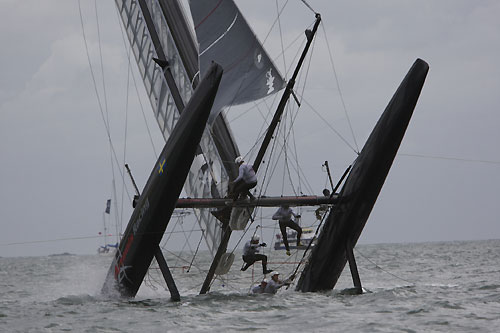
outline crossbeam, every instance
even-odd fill
[[[227,198],[223,199],[204,198],[179,198],[176,205],[176,208],[211,208],[234,207],[277,207],[286,204],[290,206],[317,206],[327,204],[335,204],[338,198],[337,193],[332,196],[291,196],[269,197],[259,197],[254,200],[244,199],[235,201]]]

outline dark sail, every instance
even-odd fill
[[[417,59],[402,82],[373,130],[364,147],[354,164],[340,194],[338,204],[333,208],[328,217],[323,228],[317,244],[313,249],[308,262],[298,282],[296,289],[305,292],[333,289],[347,261],[346,247],[354,247],[364,227],[388,173],[406,130],[424,83],[429,68],[428,64],[421,59]]]
[[[209,120],[209,124],[213,121],[223,107],[245,103],[259,99],[276,92],[285,86],[283,79],[237,7],[232,0],[190,0],[189,2],[199,46],[200,73],[203,74],[207,69],[211,61],[215,61],[223,66],[225,73],[220,85],[219,93],[214,103],[213,111]]]
[[[207,122],[208,117],[222,76],[222,68],[214,63],[195,91],[190,101],[185,108],[165,145],[134,210],[107,276],[103,289],[105,294],[116,288],[122,296],[131,297],[135,296],[158,248],[188,173]]]

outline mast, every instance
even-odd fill
[[[296,78],[306,56],[312,42],[321,20],[320,13],[315,14],[316,19],[312,31],[308,30],[305,31],[307,42],[292,76],[287,85],[271,123],[268,129],[253,166],[253,168],[256,173],[259,167],[276,128],[284,111],[287,101],[292,93]],[[226,251],[230,236],[232,231],[230,227],[226,226],[223,236],[215,257],[211,265],[199,294],[204,294],[208,292],[212,280],[215,274],[216,269],[222,256]],[[229,216],[230,214],[230,207],[223,212],[224,215]]]
[[[280,121],[286,105],[288,101],[290,96],[293,92],[293,88],[295,84],[295,80],[304,61],[310,46],[316,33],[321,20],[321,17],[319,13],[315,14],[316,19],[315,23],[313,27],[312,31],[306,30],[307,43],[303,51],[293,74],[287,85],[271,122],[269,126],[263,141],[253,165],[253,168],[256,173],[262,161],[277,126]]]

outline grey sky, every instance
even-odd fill
[[[500,3],[496,1],[310,1],[311,6],[321,13],[332,51],[341,89],[360,149],[395,90],[415,59],[419,56],[430,64],[430,72],[401,148],[360,240],[366,243],[500,238],[499,194],[500,178],[499,124],[500,58]],[[90,74],[83,41],[77,1],[25,1],[1,0],[0,5],[0,130],[0,226],[0,256],[33,255],[67,252],[93,254],[100,241],[94,238],[101,229],[105,201],[112,194],[109,147]],[[127,59],[114,2],[100,0],[98,6],[108,105],[113,140],[119,159],[123,160],[123,144],[127,89]],[[303,107],[297,127],[298,153],[311,185],[319,194],[326,178],[320,164],[329,159],[336,179],[356,156],[309,108]],[[304,97],[353,145],[331,68],[323,32],[320,28]],[[135,90],[131,83],[129,93],[126,162],[130,164],[140,187],[145,183],[155,160]],[[262,41],[276,15],[275,2],[263,1],[236,1]],[[283,38],[285,46],[313,21],[312,13],[297,0],[282,15]],[[89,48],[99,88],[102,92],[94,1],[81,0]],[[254,111],[231,123],[242,153],[249,152],[262,119]],[[132,59],[143,108],[158,152],[163,143]],[[275,58],[281,50],[279,30],[275,29],[264,45]],[[407,155],[422,155],[497,162],[489,163],[412,157]],[[9,245],[13,243],[84,237],[75,240]],[[242,113],[243,107],[227,115],[231,120]],[[127,202],[123,219],[126,224],[131,210]],[[283,57],[277,57],[276,64],[283,70]],[[284,60],[291,63],[293,54]],[[257,119],[260,124],[248,126]]]

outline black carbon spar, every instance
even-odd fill
[[[415,107],[426,77],[429,67],[425,61],[417,59],[402,82],[377,123],[356,161],[339,195],[338,202],[328,216],[317,243],[313,250],[297,284],[296,290],[307,292],[333,289],[349,258],[354,285],[361,291],[361,285],[352,253],[354,247],[364,227],[393,162]]]
[[[190,101],[186,106],[166,143],[141,195],[133,212],[108,273],[102,292],[110,294],[117,290],[121,296],[134,297],[140,286],[153,258],[157,253],[159,245],[177,201],[194,158],[211,110],[223,72],[222,67],[214,62],[196,89]]]

